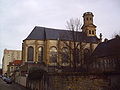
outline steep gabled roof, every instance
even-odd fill
[[[60,40],[64,40],[73,41],[73,37],[72,39],[73,35],[73,32],[68,30],[53,29],[51,28],[40,27],[36,26],[33,30],[25,40],[55,40],[59,39]],[[74,32],[75,38],[76,38],[75,41],[90,42],[95,42],[93,43],[98,42],[99,42],[99,39],[95,36],[88,36],[90,37],[86,36],[86,34],[82,32]]]
[[[92,56],[95,57],[102,57],[115,56],[120,56],[120,37],[116,37],[116,38],[109,40],[105,42],[100,43],[96,48],[93,53]]]
[[[42,27],[35,27],[26,39],[29,40],[40,40],[38,39],[43,40],[44,38],[44,28]]]

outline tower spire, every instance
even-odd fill
[[[96,27],[93,23],[93,18],[94,16],[92,12],[87,12],[83,14],[83,19],[84,23],[82,27],[82,31],[86,33],[88,37],[89,36],[96,36]]]

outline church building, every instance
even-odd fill
[[[73,32],[69,30],[62,30],[49,28],[41,27],[36,26],[33,30],[25,40],[23,40],[22,49],[23,56],[22,59],[26,62],[34,62],[38,63],[39,62],[43,62],[47,65],[58,65],[56,64],[64,65],[68,65],[69,60],[67,60],[68,59],[72,57],[71,55],[71,51],[69,47],[69,46],[73,47],[73,42],[80,43],[79,45],[78,43],[78,50],[80,50],[80,44],[86,43],[84,50],[89,50],[87,51],[92,52],[100,42],[100,40],[96,35],[96,27],[93,23],[93,16],[94,16],[91,12],[87,12],[83,14],[84,23],[82,27],[82,32],[78,32]],[[73,33],[74,33],[75,33],[76,40],[75,38],[74,40]],[[61,53],[64,53],[64,55],[61,55]],[[68,58],[65,58],[66,56]],[[84,52],[83,49],[82,51]],[[67,42],[67,46],[66,44]]]
[[[64,30],[49,28],[44,27],[36,26],[28,36],[27,38],[23,40],[22,47],[22,59],[24,64],[21,68],[21,75],[23,76],[27,75],[26,83],[26,87],[27,87],[33,90],[106,90],[108,89],[104,89],[108,83],[104,80],[108,78],[104,79],[100,77],[93,75],[89,74],[87,70],[88,70],[90,61],[91,62],[89,58],[91,54],[97,46],[101,41],[101,37],[99,38],[97,37],[96,32],[96,27],[93,22],[93,17],[94,17],[93,13],[89,12],[87,12],[83,14],[83,26],[81,27],[82,31],[78,31]]]

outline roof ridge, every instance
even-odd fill
[[[45,27],[35,26],[31,33],[29,35],[25,40],[46,40],[44,39],[53,40],[57,40],[59,38],[61,40],[66,40],[70,41],[73,40],[72,37],[72,31],[65,29],[67,30],[63,29],[64,30],[60,29],[47,28]],[[86,38],[86,42],[98,42],[99,40],[95,37],[97,36],[85,38],[87,37],[84,32],[80,31],[76,32],[78,31],[73,32],[75,33],[77,37],[76,41],[80,41],[80,42],[85,40]]]

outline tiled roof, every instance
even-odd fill
[[[10,65],[21,65],[23,61],[21,60],[15,60],[12,62],[10,62]]]
[[[120,37],[118,37],[113,39],[112,39],[105,42],[100,43],[96,48],[93,53],[92,56],[95,57],[100,57],[113,56],[117,56],[115,55],[120,56]]]
[[[73,41],[73,35],[72,31],[66,30],[53,29],[49,28],[41,27],[36,26],[33,30],[25,40],[55,40],[59,39],[60,40],[64,40]],[[90,42],[95,42],[93,43],[98,42],[99,42],[99,39],[95,36],[88,36],[90,37],[86,36],[86,34],[82,32],[74,32],[75,38],[76,38],[75,41]]]

